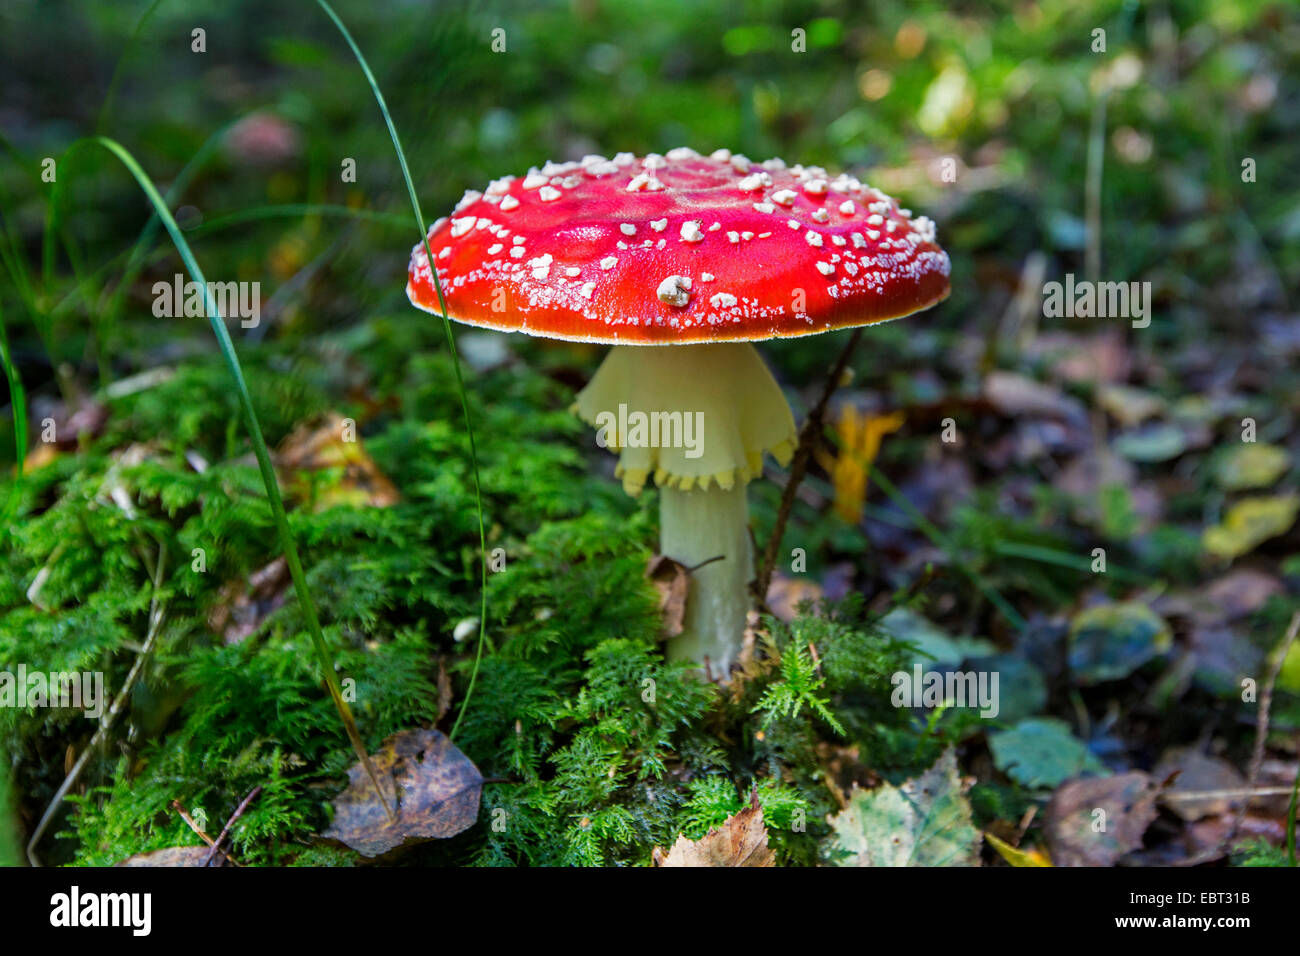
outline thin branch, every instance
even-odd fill
[[[767,542],[752,589],[753,596],[760,607],[766,607],[766,597],[775,565],[776,557],[798,488],[806,472],[813,448],[821,433],[826,409],[834,392],[838,387],[854,351],[862,335],[863,327],[854,329],[826,379],[820,397],[809,413],[800,432],[798,445],[794,454],[774,525]]]
[[[227,821],[216,840],[211,844],[209,852],[202,865],[206,867],[210,865],[220,845],[227,835],[233,823],[241,817],[249,805],[262,791],[260,784],[252,790],[237,807],[234,813]]]
[[[159,541],[146,639],[119,693],[102,719],[99,727],[48,805],[27,845],[27,856],[33,867],[42,865],[35,853],[35,848],[67,794],[79,778],[91,755],[114,724],[143,669],[144,664],[156,642],[164,617],[159,597],[164,575],[166,552],[163,542]]]
[[[1253,797],[1290,795],[1292,788],[1289,786],[1277,787],[1249,787],[1194,791],[1167,792],[1161,795],[1161,800],[1165,802],[1198,801],[1208,800],[1231,799],[1242,797],[1253,798]]]
[[[1300,629],[1300,610],[1292,616],[1283,638],[1270,656],[1268,676],[1261,692],[1257,716],[1255,741],[1247,779],[1247,789],[1253,790],[1256,786],[1263,760],[1269,726],[1271,703],[1275,684],[1283,662]],[[1227,853],[1243,822],[1250,802],[1245,799],[1239,808],[1229,829],[1215,851],[1221,856]]]

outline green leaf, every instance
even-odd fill
[[[1012,729],[990,735],[990,746],[996,767],[1024,786],[1032,788],[1054,788],[1064,781],[1085,772],[1106,773],[1106,769],[1081,741],[1072,735],[1067,724],[1055,718],[1032,718],[1021,721]]]
[[[1042,712],[1046,706],[1048,697],[1046,683],[1039,668],[1019,654],[1006,653],[966,659],[968,668],[973,671],[998,675],[998,710],[997,719],[1005,723],[1011,723]]]
[[[958,775],[954,752],[951,748],[924,774],[897,787],[887,783],[872,791],[855,790],[847,807],[829,821],[834,831],[827,841],[828,856],[840,866],[977,866],[979,832],[973,827],[966,789]]]
[[[1187,439],[1183,430],[1175,425],[1164,423],[1154,423],[1122,434],[1115,439],[1113,448],[1117,453],[1132,461],[1148,463],[1168,461],[1181,455],[1187,449]]]
[[[1076,682],[1086,685],[1125,678],[1148,661],[1167,652],[1172,642],[1172,635],[1166,622],[1148,607],[1135,601],[1102,605],[1082,611],[1073,620],[1069,636],[1069,666]]]
[[[932,662],[957,664],[969,657],[989,655],[995,653],[996,648],[987,641],[973,638],[954,638],[920,615],[902,606],[891,609],[879,622],[880,628],[896,639],[915,645],[919,653],[913,661],[925,665]]]

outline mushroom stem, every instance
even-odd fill
[[[673,347],[614,347],[574,404],[578,415],[598,429],[597,443],[619,453],[617,473],[629,495],[637,496],[649,479],[659,486],[661,517],[660,553],[694,569],[685,609],[685,631],[670,643],[668,656],[706,664],[711,675],[725,679],[740,650],[749,605],[753,563],[746,496],[747,482],[762,475],[763,454],[769,453],[784,464],[790,460],[796,434],[788,402],[754,347],[746,342],[722,342]]]
[[[726,677],[739,652],[749,606],[749,583],[753,575],[752,548],[748,529],[747,484],[738,481],[730,490],[717,487],[684,491],[671,487],[660,488],[660,552],[692,569],[682,633],[668,642],[669,659],[698,661],[706,665],[711,676]]]

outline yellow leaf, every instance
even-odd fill
[[[1300,506],[1300,494],[1281,495],[1246,498],[1232,507],[1219,525],[1205,529],[1202,540],[1204,548],[1213,555],[1230,560],[1251,551],[1260,544],[1289,530],[1295,522]]]
[[[276,465],[282,482],[295,497],[309,500],[314,512],[338,505],[357,507],[390,507],[400,500],[399,492],[366,452],[357,432],[355,422],[330,411],[320,424],[301,425],[285,439],[276,457]]]
[[[835,492],[834,509],[845,521],[854,524],[861,520],[869,469],[876,459],[884,435],[897,431],[906,419],[902,411],[880,416],[872,416],[862,413],[849,403],[841,406],[836,429],[838,438],[839,452],[837,456],[819,455],[819,459],[831,476]]]
[[[986,841],[1013,867],[1050,867],[1054,865],[1046,852],[1031,847],[1027,851],[1013,847],[992,834],[985,831],[984,836]]]
[[[1266,488],[1274,484],[1290,467],[1290,457],[1286,450],[1278,446],[1261,443],[1243,443],[1232,448],[1219,463],[1215,476],[1221,486],[1230,490],[1239,490],[1255,488]]]

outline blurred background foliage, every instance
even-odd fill
[[[1003,654],[1001,666],[1033,669],[1018,716],[1055,712],[1112,770],[1155,766],[1170,743],[1194,741],[1241,766],[1255,713],[1234,703],[1238,676],[1259,671],[1300,591],[1300,544],[1294,526],[1300,404],[1300,185],[1300,10],[1279,0],[931,3],[777,2],[339,2],[338,9],[372,63],[401,135],[428,220],[494,177],[588,154],[719,148],[850,171],[934,218],[953,263],[953,298],[930,313],[870,330],[786,539],[809,552],[809,586],[779,578],[773,607],[788,617],[798,597],[862,595],[882,615],[896,594],[922,599],[930,622],[893,618],[892,631],[951,664]],[[264,312],[258,329],[232,328],[269,441],[334,407],[359,418],[380,467],[419,509],[378,530],[297,513],[332,631],[351,666],[374,677],[368,736],[443,715],[411,673],[435,646],[463,686],[465,655],[449,631],[474,608],[470,517],[456,407],[438,324],[405,303],[407,254],[416,240],[397,163],[370,90],[331,24],[311,2],[76,3],[69,0],[9,0],[0,11],[0,206],[7,252],[0,310],[34,430],[47,415],[82,429],[57,460],[34,458],[0,595],[11,650],[48,633],[23,596],[48,560],[51,593],[88,604],[78,621],[115,620],[63,654],[123,674],[144,603],[145,561],[77,508],[100,498],[111,455],[131,442],[154,442],[174,464],[191,451],[220,466],[207,487],[144,462],[140,488],[164,501],[150,533],[221,537],[238,578],[274,558],[234,402],[202,321],[155,319],[151,286],[181,270],[171,246],[155,237],[134,280],[120,283],[150,209],[115,159],[91,149],[55,166],[67,213],[51,247],[43,244],[51,191],[40,162],[95,131],[121,140],[162,187],[182,186],[171,205],[210,279],[260,281]],[[597,348],[460,332],[476,423],[485,431],[485,485],[496,539],[551,555],[493,593],[519,660],[562,646],[548,676],[489,663],[480,718],[466,723],[466,749],[489,773],[535,775],[533,798],[490,788],[487,803],[584,818],[582,787],[543,793],[546,761],[592,743],[548,697],[555,679],[575,687],[597,641],[653,631],[642,592],[623,594],[622,624],[588,607],[590,635],[537,615],[547,587],[600,590],[600,574],[579,563],[629,517],[637,529],[603,582],[631,581],[652,537],[653,495],[632,504],[606,479],[613,467],[563,411],[601,356]],[[225,592],[176,579],[189,610],[150,694],[184,671],[206,690],[151,772],[210,788],[212,772],[184,752],[212,721],[220,666],[238,667],[244,650],[217,647],[198,663],[185,659]],[[142,839],[140,823],[166,811],[167,788],[125,790],[132,768],[101,771],[115,795],[82,819],[81,859],[104,859],[185,836],[179,824]],[[601,795],[605,834],[543,849],[539,834],[455,851],[482,861],[593,862],[612,846],[673,837],[671,819],[644,812],[632,827],[609,806],[646,797]],[[268,736],[297,756],[250,754],[251,737],[223,741],[249,783],[296,772],[304,755],[337,776],[343,752],[324,759],[303,729],[333,726],[302,667],[274,677],[302,712]],[[1152,283],[1153,322],[1139,331],[1116,319],[1044,319],[1042,282],[1096,274],[1096,279]],[[19,814],[28,828],[61,778],[63,752],[50,725],[22,726],[13,758]],[[807,727],[729,764],[696,739],[682,762],[816,787],[818,770],[789,755],[814,739]],[[921,750],[846,686],[837,711],[877,770],[912,770]],[[762,347],[801,416],[843,340],[834,335]],[[983,781],[974,803],[989,821],[1019,814],[1025,796],[966,726],[937,730],[966,745]],[[299,779],[240,848],[302,832],[319,806]],[[415,561],[374,571],[371,592],[343,593],[378,550],[346,564],[357,536],[373,549],[435,535]],[[257,619],[258,633],[292,655],[302,640],[292,603]],[[1275,725],[1284,736],[1299,725],[1300,655],[1286,663]],[[516,718],[548,728],[528,753],[492,754]],[[181,373],[160,391],[114,395],[112,384],[163,366]],[[775,511],[777,485],[758,481],[752,495],[760,541]],[[14,462],[14,405],[0,390],[0,463]],[[98,550],[70,570],[50,555],[80,534]],[[230,509],[226,520],[185,511],[218,490]],[[852,435],[883,434],[874,462],[854,458]],[[1243,417],[1271,452],[1241,455]],[[689,831],[696,832],[709,787],[694,781]],[[1276,781],[1293,779],[1295,744],[1282,744]],[[1098,545],[1113,564],[1104,580],[1088,571]],[[989,602],[990,587],[1010,601],[1019,622]],[[1130,675],[1122,692],[1087,673]],[[949,418],[961,433],[955,447],[938,439]],[[176,701],[154,714],[154,734],[166,727]],[[635,745],[613,765],[641,766]],[[360,634],[387,641],[374,657]],[[1121,658],[1089,660],[1081,645]]]

